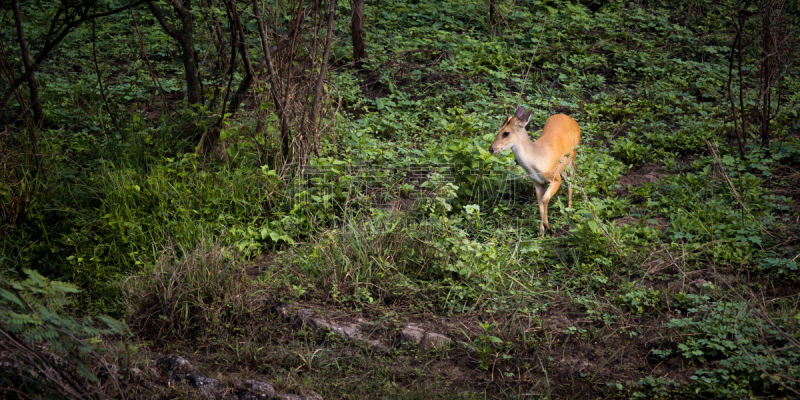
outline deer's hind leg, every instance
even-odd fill
[[[568,198],[568,207],[571,208],[572,206],[572,194],[573,192],[571,180],[575,177],[575,171],[574,162],[570,161],[565,171],[560,173],[562,179],[566,182]],[[569,179],[567,175],[568,170],[570,172]]]

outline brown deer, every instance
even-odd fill
[[[535,187],[541,220],[540,225],[540,235],[544,236],[545,229],[550,230],[547,213],[549,201],[559,188],[563,179],[566,179],[566,173],[569,168],[574,175],[575,167],[574,162],[576,154],[576,148],[580,140],[580,128],[577,122],[569,116],[562,114],[557,114],[548,118],[539,139],[534,142],[530,138],[526,130],[532,111],[526,113],[524,107],[520,106],[513,116],[509,116],[506,120],[489,149],[490,153],[501,152],[510,148],[516,159],[533,181]],[[568,207],[572,206],[572,185],[567,181],[568,199]]]

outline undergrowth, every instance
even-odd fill
[[[221,370],[266,376],[280,387],[315,390],[327,397],[460,397],[787,398],[798,394],[797,190],[800,156],[797,70],[786,70],[780,108],[771,123],[773,142],[762,148],[759,139],[758,51],[745,50],[743,76],[731,68],[732,2],[614,1],[495,2],[502,19],[488,23],[484,3],[453,0],[368,3],[369,54],[360,71],[351,65],[353,50],[346,39],[349,5],[340,3],[328,85],[338,96],[330,134],[315,143],[317,153],[303,164],[275,168],[279,121],[261,87],[254,87],[254,101],[230,118],[209,107],[182,107],[182,70],[168,37],[149,16],[140,17],[150,61],[138,59],[139,42],[129,31],[129,15],[97,20],[101,73],[116,120],[109,116],[96,83],[92,49],[80,44],[91,32],[83,26],[40,69],[45,122],[37,131],[44,156],[39,166],[28,160],[21,122],[2,135],[0,188],[2,300],[0,314],[3,330],[76,361],[82,379],[94,383],[89,357],[128,340],[126,326],[109,317],[90,318],[99,312],[125,320],[137,339],[156,351],[191,352]],[[550,203],[551,233],[540,238],[533,186],[510,153],[490,154],[487,150],[504,117],[520,103],[533,110],[529,131],[534,140],[550,114],[569,113],[581,125],[573,206],[567,207],[563,189]],[[424,354],[401,347],[382,353],[332,335],[293,326],[278,309],[292,303],[373,320],[375,332],[393,337],[409,321],[432,321],[454,340],[451,347]],[[223,121],[219,154],[197,151],[196,142],[218,121]],[[732,125],[729,93],[742,93],[748,126]],[[207,96],[217,96],[226,86],[213,66],[204,65]],[[26,370],[10,379],[48,386]],[[744,131],[744,154],[740,154],[732,131]],[[10,27],[2,26],[4,43],[15,37]],[[145,64],[162,76],[155,86]],[[212,37],[200,36],[213,58]],[[26,16],[26,27],[41,25],[35,16]],[[78,316],[65,309],[67,293]],[[160,109],[166,98],[176,109]]]

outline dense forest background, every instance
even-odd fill
[[[0,353],[0,398],[228,398],[253,380],[268,381],[280,392],[336,398],[800,398],[800,249],[800,3],[788,0],[483,0],[312,0],[1,0],[0,5]],[[488,149],[502,123],[520,104],[533,112],[528,130],[535,140],[548,116],[564,112],[579,122],[582,132],[571,208],[562,189],[550,203],[551,232],[541,238],[533,186],[510,153],[490,154]],[[159,356],[179,354],[227,390],[212,393],[193,383],[178,384],[159,375]],[[443,347],[399,343],[411,325],[448,338]],[[341,335],[343,323],[362,333]],[[312,311],[329,325],[302,317]]]

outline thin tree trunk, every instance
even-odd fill
[[[24,99],[17,86],[12,86],[13,93],[16,97],[20,107],[23,118],[27,125],[32,154],[36,160],[36,167],[40,167],[42,154],[39,152],[34,124],[28,115],[27,108],[25,105]],[[2,55],[2,68],[9,81],[14,81],[14,73],[3,43],[0,41],[0,52]]]
[[[260,9],[256,0],[252,0],[253,12],[259,27],[259,32],[264,58],[257,68],[259,70],[266,66],[268,70],[270,83],[270,95],[278,112],[281,126],[281,150],[284,160],[288,160],[290,145],[290,118],[287,110],[285,106],[286,100],[282,98],[281,93],[285,83],[287,96],[290,83],[288,75],[285,82],[282,82],[275,65],[274,53],[290,45],[292,54],[294,50],[294,41],[301,27],[303,22],[316,8],[317,2],[312,3],[299,13],[295,23],[287,35],[288,38],[272,46],[269,46],[266,27]],[[289,73],[292,69],[287,69]]]
[[[743,43],[742,32],[746,17],[740,12],[739,23],[737,27],[737,33],[740,38],[738,44],[738,64],[739,86],[739,98],[741,114],[742,139],[744,143],[743,146],[746,145],[748,136],[747,133],[747,120],[744,105],[744,72],[742,67],[743,51]],[[746,10],[749,5],[749,0],[748,1],[743,9]]]
[[[192,14],[188,11],[192,0],[185,0],[186,11],[181,13],[182,28],[180,41],[184,58],[185,73],[187,84],[187,97],[190,104],[202,104],[202,92],[200,83],[200,79],[197,67],[197,58],[193,40],[193,21]]]
[[[238,45],[244,68],[245,77],[241,81],[228,106],[228,112],[233,115],[236,111],[242,99],[249,89],[252,84],[256,72],[252,65],[246,45],[245,40],[245,33],[243,28],[238,10],[234,1],[228,0],[227,5],[232,16],[231,27],[237,31],[237,43],[232,43],[233,46]]]
[[[290,91],[292,87],[292,79],[294,70],[293,66],[294,62],[295,48],[296,40],[299,29],[303,7],[302,6],[302,0],[298,5],[293,27],[294,34],[291,38],[291,42],[289,54],[287,62],[286,74],[282,104],[283,108],[281,112],[281,138],[282,154],[284,163],[288,163],[291,155],[291,120],[287,106],[290,101]]]
[[[496,0],[489,0],[488,3],[489,12],[489,16],[488,20],[490,29],[492,33],[493,35],[494,33],[494,24],[496,23],[497,17],[497,12],[495,4]]]
[[[185,80],[187,84],[187,99],[190,104],[200,104],[202,101],[202,92],[197,67],[197,61],[193,38],[193,20],[191,12],[191,0],[183,0],[183,4],[178,0],[171,0],[171,4],[180,18],[182,27],[180,31],[176,30],[166,19],[153,0],[147,1],[148,7],[153,15],[169,36],[173,37],[180,45],[184,62]]]
[[[730,47],[729,64],[728,88],[728,92],[732,115],[732,119],[734,123],[734,130],[738,145],[740,156],[743,159],[745,155],[742,139],[742,133],[739,129],[735,98],[733,97],[732,84],[732,76],[734,57],[734,50],[737,44],[741,39],[741,37],[738,33]],[[744,113],[743,108],[741,113]]]
[[[361,69],[362,65],[361,60],[367,57],[366,54],[366,47],[364,27],[364,0],[351,0],[352,15],[351,22],[351,34],[354,53],[354,61],[357,67]]]
[[[769,144],[769,137],[770,131],[769,126],[770,102],[770,98],[772,83],[772,58],[775,56],[772,48],[772,14],[773,0],[764,0],[763,8],[761,12],[762,26],[762,64],[760,69],[763,87],[762,96],[762,112],[761,143],[762,147],[767,147]]]
[[[20,9],[19,0],[14,0],[13,5],[13,12],[21,53],[29,88],[31,107],[33,111],[35,124],[39,125],[43,122],[44,116],[39,97],[38,85],[34,73],[35,69],[30,57],[30,53],[26,39],[22,22]]]
[[[120,128],[115,116],[114,115],[111,110],[105,92],[102,81],[102,78],[97,57],[96,46],[96,25],[95,21],[92,21],[92,51],[95,70],[97,77],[98,85],[100,90],[101,96],[108,114],[111,119],[113,124],[118,131]]]

